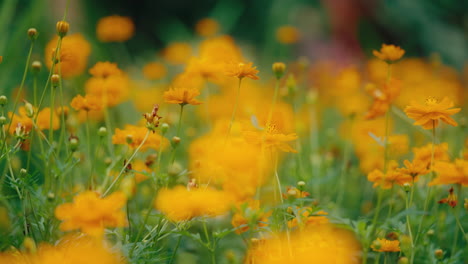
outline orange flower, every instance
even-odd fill
[[[73,98],[70,104],[74,109],[78,111],[79,110],[89,111],[94,110],[94,111],[101,110],[102,108],[102,102],[96,97],[92,95],[85,95],[85,97],[81,96],[82,95],[77,95],[77,96]]]
[[[219,24],[216,20],[209,18],[205,18],[198,21],[195,27],[195,32],[199,35],[205,37],[209,37],[214,35],[218,32],[219,28]]]
[[[317,225],[330,223],[327,217],[328,213],[322,210],[315,212],[314,213],[311,207],[305,207],[303,208],[296,208],[296,212],[292,212],[294,217],[293,219],[289,220],[287,224],[289,228],[292,228],[298,226],[302,228],[309,225]]]
[[[396,240],[390,240],[378,238],[372,243],[371,247],[374,251],[381,252],[399,252],[400,250],[400,241]]]
[[[456,206],[458,202],[457,196],[454,193],[453,187],[452,186],[449,190],[449,194],[447,198],[444,198],[437,202],[440,204],[447,204],[453,208],[456,207]]]
[[[258,80],[260,78],[259,77],[255,75],[259,72],[256,68],[256,67],[251,66],[254,64],[251,62],[246,64],[241,62],[237,63],[231,63],[227,64],[227,75],[230,76],[237,77],[240,79],[246,77],[250,78],[254,80]]]
[[[465,187],[468,186],[468,160],[456,159],[454,163],[447,162],[443,161],[439,161],[434,164],[434,170],[437,174],[437,177],[429,183],[429,186],[435,185],[448,184],[460,184]]]
[[[428,98],[425,103],[425,105],[420,104],[413,101],[410,105],[405,108],[405,112],[407,116],[417,121],[413,125],[421,125],[425,129],[430,129],[435,128],[438,124],[439,120],[443,120],[442,121],[453,126],[459,125],[449,116],[459,112],[462,108],[452,108],[454,104],[446,96],[440,103],[434,98]]]
[[[374,188],[380,185],[382,189],[390,189],[395,183],[401,186],[407,183],[411,183],[413,179],[410,175],[402,173],[396,169],[398,165],[396,161],[390,161],[388,165],[387,171],[385,174],[380,170],[376,169],[369,173],[367,177],[370,182],[374,182],[373,187]]]
[[[388,62],[386,63],[391,63],[400,59],[405,53],[405,51],[398,46],[382,44],[380,51],[373,50],[373,55],[382,60]]]
[[[413,160],[413,162],[410,162],[407,160],[404,161],[405,168],[402,168],[396,169],[400,172],[409,175],[416,181],[418,176],[427,174],[429,171],[427,167],[427,164],[418,160]]]
[[[296,153],[298,152],[286,143],[297,139],[298,137],[296,133],[284,134],[278,132],[275,125],[269,125],[266,132],[262,131],[244,131],[243,135],[246,141],[257,145],[261,145],[268,148],[277,149],[284,152],[289,152]]]
[[[130,125],[126,125],[124,130],[117,128],[115,129],[115,133],[112,138],[112,144],[126,144],[132,148],[136,148],[140,145],[144,138],[148,130],[147,128],[143,127],[136,126]],[[151,133],[144,144],[141,148],[143,150],[150,148],[157,150],[161,148],[164,150],[169,144],[168,140],[162,136],[156,133]]]
[[[297,43],[300,38],[300,34],[296,27],[286,25],[286,26],[279,27],[276,32],[276,37],[279,42],[283,44],[292,44]]]
[[[124,42],[130,39],[134,35],[135,27],[133,22],[130,17],[119,16],[114,14],[113,16],[109,16],[101,18],[98,22],[96,30],[97,38],[102,42]]]
[[[174,88],[169,89],[171,90],[165,92],[163,97],[167,103],[184,105],[189,104],[194,105],[198,105],[203,103],[194,98],[199,95],[200,95],[200,91],[198,89],[194,88],[188,88],[176,87]]]
[[[55,210],[55,216],[63,222],[60,225],[60,230],[65,231],[74,230],[78,229],[85,233],[98,237],[102,236],[105,228],[108,227],[122,227],[127,225],[125,214],[121,209],[125,206],[126,200],[125,195],[121,192],[116,192],[104,198],[99,197],[98,193],[91,191],[87,191],[81,193],[74,197],[73,203],[67,203],[59,205]]]
[[[165,66],[161,63],[153,62],[146,64],[143,69],[143,74],[146,79],[151,80],[158,80],[162,78],[167,75],[167,70]]]
[[[414,161],[412,162],[420,162],[427,165],[425,167],[429,168],[431,164],[432,152],[432,148],[433,148],[431,143],[430,143],[426,145],[418,148],[413,148],[414,157]],[[449,161],[450,158],[448,154],[448,144],[446,143],[442,143],[438,145],[434,145],[434,161]]]
[[[192,49],[190,45],[188,43],[180,42],[175,42],[170,44],[162,51],[162,55],[165,60],[172,64],[183,64],[187,62],[190,57],[192,53]]]
[[[119,76],[124,74],[122,70],[118,68],[118,67],[117,63],[112,63],[107,61],[105,62],[97,62],[93,67],[89,69],[89,73],[93,76],[99,78],[106,78],[112,76]]]
[[[380,116],[384,115],[388,110],[390,106],[395,100],[398,96],[400,92],[401,88],[401,81],[392,77],[391,79],[382,86],[382,89],[378,89],[375,85],[369,84],[366,88],[367,93],[371,95],[374,100],[366,116],[367,119],[373,119]]]

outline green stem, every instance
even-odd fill
[[[410,237],[411,245],[410,264],[414,263],[413,262],[414,256],[414,247],[413,236],[410,221],[409,211],[411,198],[410,197],[410,196],[407,191],[406,194],[406,211],[407,209],[406,216],[406,221],[409,237]],[[413,184],[412,189],[414,185],[414,181]],[[412,191],[411,192],[412,194]]]
[[[182,234],[181,236],[180,234],[175,247],[170,260],[169,263],[170,264],[172,264],[174,262],[176,255],[177,252],[180,245],[181,240],[182,238]]]
[[[180,138],[180,132],[182,121],[183,112],[185,104],[180,104],[180,111],[178,123],[176,136]],[[176,154],[176,150],[178,146],[180,143],[176,145],[173,145],[171,156],[170,164],[172,165],[174,163]]]

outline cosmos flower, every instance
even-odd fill
[[[438,126],[439,120],[444,122],[453,126],[457,126],[458,125],[450,116],[459,112],[462,108],[453,108],[453,102],[446,97],[440,102],[434,98],[428,98],[425,103],[425,105],[423,105],[413,101],[410,105],[405,108],[405,112],[409,118],[415,119],[414,125],[421,125],[425,129],[432,129]]]
[[[373,55],[380,59],[389,63],[399,60],[405,53],[405,51],[398,46],[392,45],[382,44],[380,51],[373,50]]]

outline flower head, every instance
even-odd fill
[[[194,88],[176,87],[174,89],[174,87],[164,93],[164,98],[167,103],[184,105],[189,104],[194,105],[198,105],[203,103],[194,98],[199,95],[200,95],[200,91],[198,89]]]
[[[100,101],[96,96],[90,95],[85,95],[85,97],[81,96],[82,95],[77,95],[77,96],[73,98],[70,104],[75,110],[93,111],[97,111],[102,109],[101,99]]]
[[[274,124],[269,124],[266,131],[245,131],[243,135],[246,141],[254,144],[263,146],[264,147],[276,149],[284,152],[288,152],[297,153],[297,151],[290,146],[287,142],[293,141],[297,139],[298,137],[296,133],[284,134],[279,132]]]
[[[104,198],[99,197],[98,193],[91,191],[86,191],[74,197],[73,203],[67,203],[59,205],[55,210],[55,216],[62,221],[59,228],[63,231],[75,230],[78,229],[85,233],[98,237],[102,236],[105,228],[108,227],[122,227],[127,225],[125,214],[122,210],[126,202],[126,198],[124,194],[120,192],[116,192]]]
[[[407,183],[412,183],[413,179],[410,175],[403,173],[397,170],[398,165],[396,161],[390,161],[386,173],[384,173],[380,170],[376,169],[369,173],[367,177],[370,182],[374,182],[373,187],[381,186],[382,189],[389,189],[394,185],[392,184],[397,184],[401,186]]]
[[[434,167],[434,171],[437,173],[437,177],[430,182],[429,186],[435,185],[450,184],[460,184],[466,188],[468,185],[468,160],[456,159],[454,163],[443,161],[439,161],[435,162]]]
[[[96,30],[97,38],[102,42],[124,42],[130,39],[134,35],[135,27],[133,22],[130,17],[119,16],[114,14],[113,16],[109,16],[101,18],[98,22]]]
[[[219,24],[215,19],[209,18],[205,18],[198,21],[195,27],[195,32],[199,35],[205,37],[209,37],[214,35],[218,32],[219,28]]]
[[[158,80],[162,78],[167,75],[167,70],[164,64],[156,62],[152,62],[147,64],[143,67],[143,74],[146,79],[151,80]]]
[[[400,241],[398,240],[389,240],[382,238],[378,238],[372,243],[371,247],[374,251],[381,252],[399,252],[400,250]]]
[[[409,118],[416,120],[415,125],[421,125],[425,129],[431,129],[435,128],[438,124],[439,120],[444,122],[453,126],[457,126],[458,125],[450,116],[459,112],[462,108],[453,108],[453,102],[446,97],[440,102],[434,98],[428,98],[424,105],[414,102],[405,108],[405,112]]]
[[[382,44],[380,51],[373,50],[373,55],[382,60],[388,62],[386,63],[391,63],[398,60],[404,55],[405,51],[398,46]]]
[[[258,80],[260,78],[256,75],[259,71],[256,69],[257,68],[252,66],[253,64],[252,62],[245,64],[247,63],[238,62],[240,63],[229,63],[226,70],[228,76],[238,77],[240,79],[247,77],[254,80]]]

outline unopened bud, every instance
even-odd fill
[[[175,136],[173,137],[171,142],[173,147],[175,147],[179,145],[181,141],[180,137]]]
[[[98,131],[98,135],[101,137],[105,137],[107,134],[107,128],[105,127],[100,127]]]
[[[441,260],[443,258],[444,254],[443,250],[439,249],[436,249],[434,252],[435,257],[439,260]]]
[[[36,243],[35,242],[32,238],[26,236],[23,242],[23,246],[26,252],[30,254],[35,254],[37,251]]]
[[[31,40],[35,40],[37,38],[38,34],[37,29],[33,28],[29,28],[31,29],[28,29],[27,33],[29,37]]]
[[[64,21],[58,21],[56,25],[57,34],[61,37],[65,37],[69,30],[69,23]]]
[[[435,233],[436,232],[432,229],[429,229],[426,234],[429,236],[433,236]]]
[[[5,125],[7,122],[7,118],[4,116],[0,116],[0,126]]]
[[[110,157],[106,157],[104,160],[104,162],[107,166],[108,165],[112,164],[112,159]]]
[[[55,194],[53,192],[49,192],[47,195],[47,199],[50,201],[56,200],[55,199]]]
[[[168,131],[169,127],[170,126],[166,123],[163,123],[161,126],[161,133],[164,134]]]
[[[23,168],[21,169],[20,170],[20,175],[23,176],[27,175],[27,170]]]
[[[402,257],[398,260],[397,264],[408,264],[409,262],[408,258],[406,257]]]
[[[173,164],[169,166],[168,171],[168,175],[171,176],[176,176],[180,174],[183,170],[183,168],[181,164],[177,162],[174,162]]]
[[[289,189],[287,192],[288,195],[291,196],[296,196],[297,195],[297,191],[293,189]]]
[[[25,108],[27,117],[32,118],[34,115],[34,109],[31,103],[27,102],[25,104]]]
[[[7,100],[8,101],[6,96],[5,95],[1,95],[0,98],[0,106],[2,107],[7,104]]]
[[[411,184],[407,183],[404,183],[403,186],[404,191],[408,193],[411,189]]]
[[[69,139],[70,146],[70,150],[73,152],[74,152],[78,149],[79,145],[79,139],[77,137],[73,137]]]
[[[51,82],[53,87],[58,87],[60,80],[60,76],[57,74],[53,74],[51,77]]]
[[[372,248],[376,249],[374,250],[379,250],[382,246],[381,242],[378,240],[374,240],[372,243]]]
[[[275,62],[277,63],[273,63],[272,68],[273,72],[275,75],[277,79],[281,79],[285,72],[286,66],[284,63],[280,62]]]
[[[42,64],[40,61],[33,61],[31,65],[32,69],[32,70],[34,73],[38,73],[41,70]]]
[[[306,185],[307,184],[303,181],[300,181],[296,184],[301,187]]]
[[[130,145],[131,143],[132,145],[133,140],[133,136],[131,135],[127,135],[126,138],[126,143]]]

